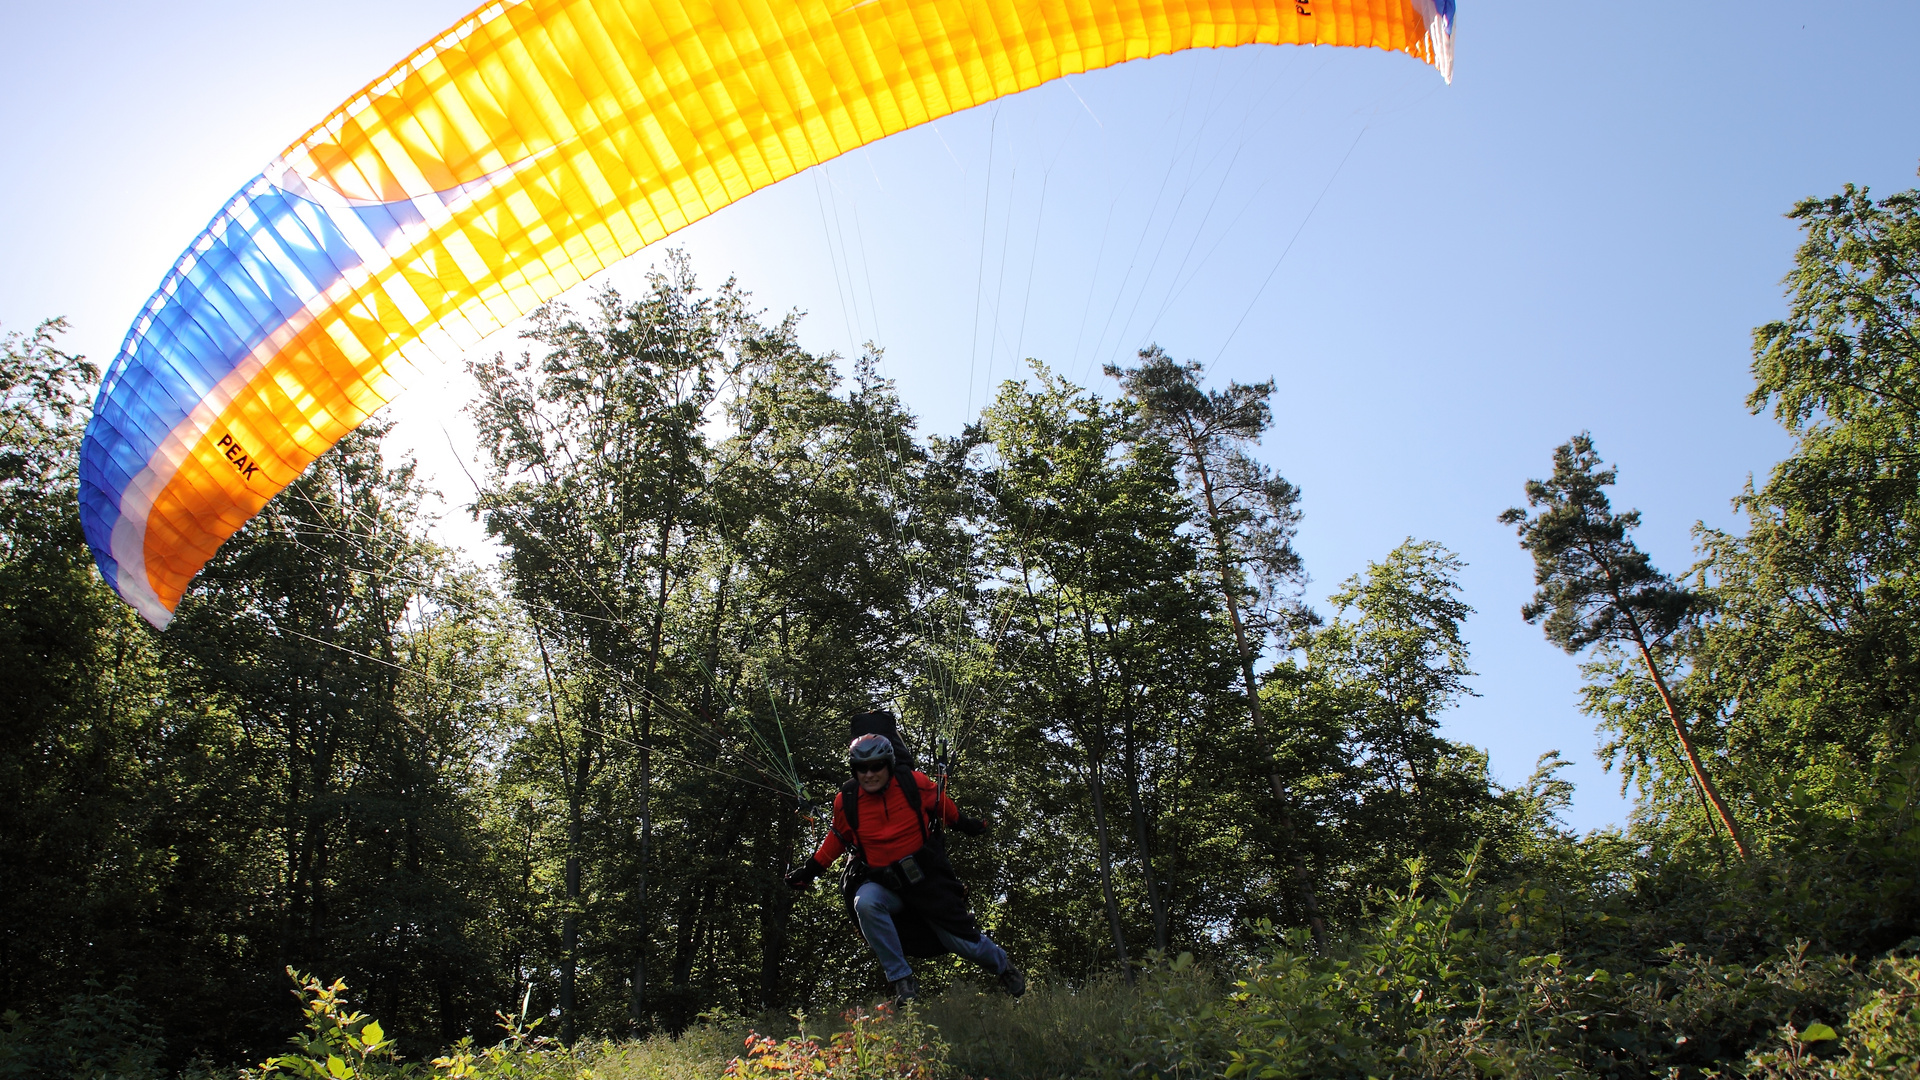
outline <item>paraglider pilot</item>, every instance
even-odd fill
[[[853,738],[847,759],[854,776],[835,797],[830,828],[814,855],[790,871],[784,880],[795,889],[809,888],[844,853],[851,855],[841,891],[861,932],[883,969],[897,1004],[915,998],[918,986],[907,957],[928,958],[950,952],[972,961],[996,976],[1001,986],[1016,998],[1025,992],[1025,977],[1002,948],[982,933],[945,850],[944,825],[974,837],[987,830],[983,819],[965,817],[934,781],[905,762],[889,735],[869,732]],[[890,713],[869,713],[855,719],[856,727],[874,719],[893,720]]]

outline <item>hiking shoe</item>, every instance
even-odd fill
[[[998,976],[999,983],[1011,997],[1018,998],[1025,993],[1027,986],[1027,981],[1023,973],[1009,962],[1008,968]]]
[[[917,980],[914,976],[910,975],[891,983],[893,994],[893,1003],[897,1007],[917,998]]]

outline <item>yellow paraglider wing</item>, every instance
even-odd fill
[[[890,134],[1064,76],[1183,49],[1264,43],[1361,46],[1406,52],[1450,74],[1452,0],[552,0],[486,4],[351,99],[249,182],[184,254],[135,323],[102,388],[82,451],[82,514],[87,536],[107,580],[154,625],[165,626],[190,581],[219,545],[312,461],[397,393],[410,366],[450,355],[580,281],[753,191]]]

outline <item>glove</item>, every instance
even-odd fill
[[[986,834],[988,827],[985,818],[971,818],[963,816],[957,819],[954,825],[955,830],[971,837],[976,837]]]
[[[814,881],[825,872],[825,868],[812,858],[808,858],[802,863],[788,871],[784,878],[785,882],[792,888],[798,890],[810,889]]]

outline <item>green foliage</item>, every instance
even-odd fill
[[[294,1051],[267,1059],[258,1069],[261,1076],[284,1072],[298,1080],[376,1080],[381,1077],[411,1075],[415,1068],[397,1063],[393,1041],[387,1037],[379,1022],[349,1007],[345,980],[336,979],[331,985],[289,968],[286,973],[296,982],[295,996],[301,1001],[305,1023],[304,1030],[290,1038]]]
[[[1856,996],[1856,1004],[1840,1027],[1817,1021],[1796,1024],[1792,1019],[1781,1025],[1774,1045],[1755,1050],[1746,1061],[1745,1075],[1760,1080],[1875,1080],[1888,1077],[1911,1077],[1920,1067],[1920,959],[1896,956],[1879,960]]]
[[[1920,519],[1920,425],[1916,424],[1920,313],[1914,282],[1920,269],[1919,193],[1908,191],[1877,200],[1852,186],[1831,198],[1805,200],[1792,211],[1807,233],[1788,278],[1789,315],[1755,330],[1753,409],[1770,410],[1794,438],[1793,451],[1738,500],[1746,515],[1744,535],[1701,529],[1701,580],[1710,587],[1720,614],[1689,648],[1694,672],[1686,687],[1695,715],[1714,725],[1739,770],[1739,797],[1762,845],[1832,885],[1819,933],[1868,951],[1887,949],[1915,931],[1916,771],[1915,718],[1920,706],[1920,670],[1914,666],[1920,611],[1914,530]]]
[[[49,1021],[36,1021],[10,1011],[0,1016],[0,1079],[17,1080],[157,1080],[166,1074],[158,1067],[163,1044],[156,1026],[145,1016],[124,982],[108,991],[91,979],[82,992],[69,998]]]
[[[1167,867],[1172,851],[1201,840],[1166,811],[1171,806],[1215,797],[1166,751],[1197,738],[1234,668],[1226,643],[1209,619],[1210,597],[1194,588],[1199,551],[1183,530],[1192,512],[1177,486],[1173,459],[1163,443],[1136,440],[1132,406],[1107,402],[1036,365],[1037,387],[1006,383],[985,416],[984,431],[1000,461],[989,477],[994,502],[986,552],[1003,577],[1007,613],[1000,655],[1022,661],[1006,675],[1010,714],[1000,740],[1027,796],[1027,820],[1065,814],[1079,844],[1055,832],[1048,855],[1072,861],[1099,892],[1072,890],[1084,917],[1054,926],[1041,955],[1063,968],[1129,960],[1129,936],[1167,946],[1172,932],[1169,914],[1197,900],[1205,885],[1196,875]],[[1010,911],[1058,910],[1061,881],[1036,872],[1010,884]]]
[[[584,1054],[536,1032],[545,1018],[532,1019],[498,1012],[499,1027],[504,1037],[492,1045],[477,1048],[471,1036],[460,1039],[444,1055],[434,1058],[431,1063],[437,1075],[448,1080],[531,1080],[535,1078],[558,1080],[591,1080],[595,1073]]]
[[[1301,516],[1299,489],[1253,455],[1252,449],[1274,422],[1271,400],[1277,385],[1272,379],[1255,385],[1232,382],[1222,391],[1203,387],[1204,370],[1197,361],[1176,362],[1157,345],[1140,350],[1135,367],[1105,366],[1105,373],[1119,382],[1128,400],[1139,408],[1139,423],[1152,438],[1163,440],[1175,451],[1195,527],[1206,539],[1214,580],[1235,619],[1242,616],[1254,639],[1247,643],[1248,663],[1256,659],[1269,633],[1291,614],[1287,589],[1304,580],[1303,563],[1291,543]]]
[[[1192,954],[1184,952],[1171,958],[1159,953],[1152,955],[1137,985],[1137,994],[1123,1021],[1104,1032],[1109,1045],[1087,1058],[1088,1073],[1108,1080],[1124,1077],[1200,1078],[1217,1074],[1212,1064],[1230,1053],[1236,1028],[1224,1021],[1222,989],[1212,974],[1196,963]]]
[[[1098,1055],[1103,1075],[1286,1077],[1693,1076],[1743,1068],[1782,1023],[1810,1024],[1839,1014],[1866,983],[1845,958],[1814,958],[1801,950],[1758,965],[1728,965],[1672,946],[1641,970],[1620,967],[1619,940],[1602,912],[1569,912],[1542,886],[1481,884],[1476,862],[1454,875],[1425,876],[1416,864],[1408,886],[1381,896],[1374,916],[1321,954],[1302,930],[1283,935],[1241,970],[1223,995],[1175,983],[1150,983]],[[1179,1048],[1173,1055],[1142,1054],[1141,1047]]]
[[[1472,609],[1459,598],[1460,559],[1439,544],[1409,540],[1334,592],[1335,615],[1322,626],[1302,628],[1293,639],[1300,652],[1273,668],[1263,688],[1265,711],[1286,734],[1272,765],[1313,823],[1300,836],[1327,883],[1321,888],[1321,906],[1340,923],[1356,922],[1373,892],[1402,884],[1406,859],[1420,857],[1444,863],[1460,860],[1481,840],[1489,840],[1501,860],[1523,858],[1535,839],[1557,840],[1553,815],[1569,795],[1565,784],[1552,778],[1558,762],[1546,760],[1527,788],[1505,791],[1491,781],[1484,753],[1438,734],[1446,710],[1472,692],[1463,624]],[[1563,851],[1565,843],[1548,843],[1548,850]]]
[[[1058,1077],[1882,1076],[1914,1066],[1914,967],[1894,948],[1920,930],[1920,628],[1916,197],[1848,192],[1795,210],[1807,229],[1784,319],[1757,334],[1755,408],[1773,408],[1795,451],[1743,499],[1744,532],[1699,532],[1703,561],[1680,581],[1655,570],[1606,496],[1614,477],[1583,434],[1507,518],[1536,557],[1540,592],[1525,613],[1586,662],[1585,702],[1637,799],[1631,829],[1574,837],[1557,818],[1571,794],[1553,753],[1517,788],[1494,783],[1485,751],[1445,738],[1447,712],[1473,692],[1460,559],[1437,543],[1408,540],[1342,586],[1323,618],[1297,604],[1299,492],[1255,452],[1284,398],[1277,382],[1206,387],[1200,366],[1145,349],[1109,399],[1034,365],[956,439],[921,438],[870,346],[843,380],[834,358],[800,348],[797,315],[768,321],[733,282],[702,290],[678,253],[636,295],[541,311],[522,357],[478,359],[476,415],[490,461],[473,496],[505,558],[478,568],[431,543],[412,466],[384,455],[377,423],[340,442],[207,564],[166,635],[153,634],[109,594],[79,537],[74,459],[94,369],[58,348],[59,323],[5,337],[0,389],[0,932],[0,1071],[33,1078],[232,1073],[206,1061],[259,1060],[305,1023],[267,1070],[322,1080],[418,1075],[625,1080],[772,1074]],[[815,800],[840,783],[847,713],[887,702],[966,808],[991,814],[991,838],[952,846],[983,924],[1036,978],[1023,1000],[976,992],[958,961],[919,964],[926,996],[907,1016],[856,1011],[842,1030],[789,1037],[782,1016],[873,999],[876,973],[831,889],[796,896],[779,878],[818,839]],[[303,979],[298,1008],[272,989],[287,964],[346,980]],[[1752,831],[1745,860],[1724,849],[1722,818]]]
[[[1116,1041],[1125,1039],[1142,1000],[1117,972],[1108,971],[1077,985],[1036,981],[1019,1001],[963,983],[918,1003],[923,1016],[938,1029],[951,1048],[951,1065],[961,1075],[1009,1080],[1040,1080],[1044,1078],[1082,1075],[1116,1052]]]
[[[596,1080],[711,1080],[720,1075],[742,1046],[743,1029],[736,1025],[708,1020],[690,1026],[678,1035],[655,1034],[642,1039],[598,1044],[585,1050],[584,1062]]]
[[[1241,766],[1267,763],[1265,793],[1250,800],[1244,786],[1231,797],[1187,801],[1191,810],[1207,812],[1217,828],[1243,814],[1248,801],[1266,828],[1245,829],[1241,839],[1257,845],[1259,861],[1286,868],[1291,887],[1238,906],[1231,919],[1241,925],[1278,907],[1305,919],[1321,934],[1316,878],[1302,845],[1301,810],[1273,758],[1279,742],[1272,719],[1264,714],[1256,669],[1274,636],[1290,624],[1313,621],[1292,593],[1306,578],[1292,541],[1300,519],[1300,491],[1252,452],[1273,421],[1274,380],[1250,385],[1231,382],[1224,391],[1203,388],[1201,364],[1175,361],[1156,345],[1140,350],[1136,367],[1105,366],[1106,375],[1119,381],[1137,420],[1136,440],[1160,444],[1176,465],[1197,557],[1195,580],[1210,606],[1221,606],[1230,638],[1206,650],[1238,671],[1245,714],[1215,689],[1207,710],[1228,761]],[[1171,948],[1161,907],[1152,891],[1159,952]]]
[[[1641,521],[1638,510],[1614,514],[1605,490],[1617,480],[1617,472],[1604,466],[1589,434],[1582,433],[1555,450],[1553,475],[1546,481],[1529,480],[1525,490],[1535,515],[1520,507],[1502,513],[1501,522],[1517,527],[1522,547],[1535,557],[1538,592],[1521,610],[1528,622],[1543,622],[1548,639],[1573,654],[1602,642],[1642,649],[1660,643],[1699,610],[1700,599],[1655,568],[1628,536]]]
[[[1614,483],[1617,474],[1605,466],[1584,432],[1556,450],[1554,474],[1547,481],[1527,481],[1526,494],[1537,515],[1516,507],[1501,514],[1501,520],[1517,527],[1522,546],[1535,556],[1538,591],[1521,613],[1529,622],[1543,620],[1547,638],[1573,654],[1597,644],[1611,654],[1621,653],[1639,659],[1654,689],[1698,793],[1714,824],[1724,828],[1741,859],[1749,856],[1748,846],[1692,739],[1683,708],[1668,685],[1665,668],[1672,666],[1668,640],[1706,611],[1709,601],[1657,571],[1628,535],[1640,522],[1637,510],[1615,515],[1604,489]],[[1609,714],[1627,739],[1646,744],[1652,728],[1622,721],[1652,712],[1644,709]]]

